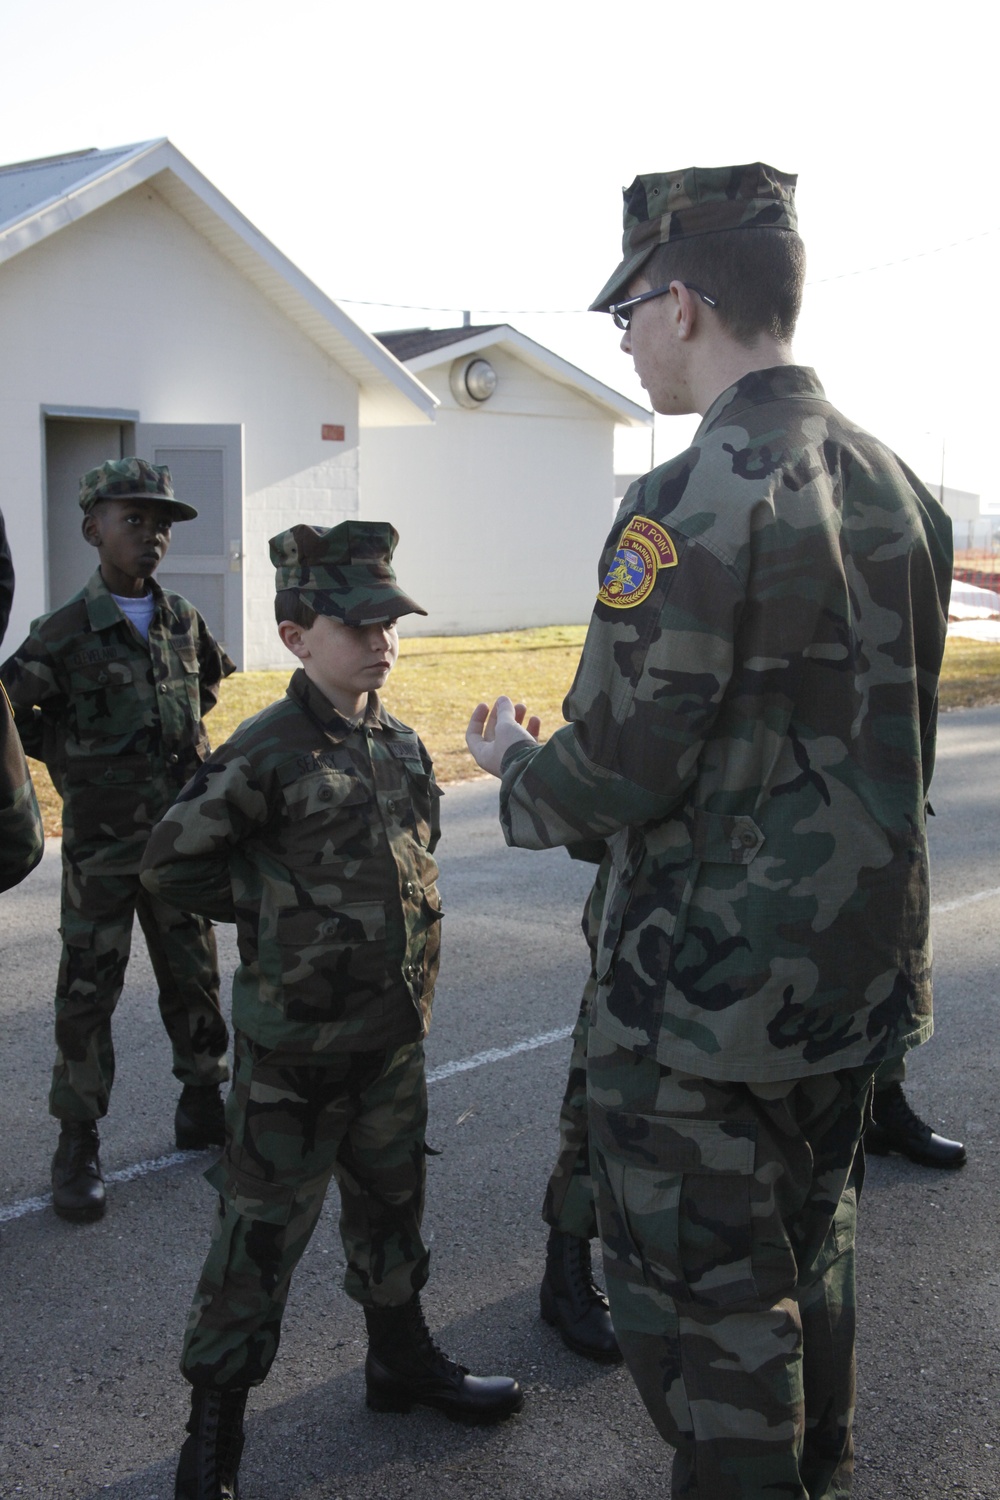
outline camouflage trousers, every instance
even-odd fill
[[[595,881],[584,908],[581,925],[589,949],[591,968],[584,989],[578,1017],[573,1031],[569,1072],[559,1117],[559,1148],[555,1165],[547,1185],[542,1211],[543,1220],[558,1231],[584,1239],[595,1239],[598,1233],[593,1179],[591,1174],[588,1124],[586,1075],[589,1021],[597,986],[595,968],[597,943],[610,866],[606,859],[597,870]]]
[[[172,1046],[174,1076],[183,1084],[214,1084],[226,1081],[228,1032],[220,1010],[218,966],[214,933],[209,921],[161,902],[143,890],[137,874],[88,873],[77,869],[64,856],[61,916],[62,951],[55,997],[55,1035],[57,1054],[52,1076],[49,1104],[51,1114],[62,1120],[93,1120],[106,1115],[116,1068],[111,1023],[123,987],[136,915],[146,940],[158,988],[159,1012]]]
[[[863,1176],[863,1153],[858,1150],[871,1089],[873,1068],[849,1069],[776,1084],[720,1083],[677,1072],[616,1045],[592,1028],[589,1041],[588,1092],[604,1266],[616,1335],[635,1383],[661,1435],[675,1448],[672,1493],[676,1500],[840,1500],[850,1494],[853,1466],[855,1298],[854,1241],[857,1199]]]
[[[874,1083],[875,1093],[897,1083],[901,1085],[906,1079],[906,1054],[888,1059],[878,1066],[875,1072]]]
[[[584,1239],[595,1239],[598,1233],[593,1179],[591,1174],[587,1103],[587,1052],[590,1008],[595,982],[592,976],[586,984],[578,1018],[573,1031],[569,1073],[559,1117],[559,1147],[556,1162],[547,1184],[542,1210],[543,1221],[561,1232]]]
[[[332,1175],[340,1190],[340,1230],[346,1260],[345,1291],[366,1307],[402,1305],[426,1283],[430,1258],[420,1234],[424,1197],[427,1100],[423,1042],[394,1049],[329,1055],[318,1063],[264,1049],[237,1033],[234,1082],[227,1105],[227,1145],[222,1159],[205,1174],[220,1195],[213,1237],[188,1321],[180,1369],[192,1384],[227,1389],[261,1384],[275,1358],[291,1278],[315,1228]]]

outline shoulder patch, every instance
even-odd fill
[[[666,530],[658,523],[642,516],[633,516],[628,521],[619,540],[618,547],[598,595],[598,601],[613,608],[629,608],[640,604],[648,595],[654,586],[658,569],[677,566],[678,554]]]

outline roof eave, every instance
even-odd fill
[[[655,414],[591,376],[509,325],[500,325],[467,338],[458,338],[452,343],[407,360],[406,367],[416,374],[459,358],[467,357],[489,347],[498,345],[510,349],[538,372],[578,392],[612,414],[616,422],[625,426],[640,428],[652,425]]]

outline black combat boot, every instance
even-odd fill
[[[106,1205],[105,1186],[99,1158],[99,1137],[96,1121],[64,1121],[61,1125],[59,1140],[52,1164],[52,1194],[54,1211],[62,1217],[74,1221],[90,1221],[103,1217]]]
[[[962,1167],[967,1161],[965,1145],[939,1135],[917,1115],[907,1101],[900,1083],[894,1083],[874,1092],[872,1104],[872,1121],[864,1133],[865,1152],[884,1156],[895,1151],[922,1165],[947,1168]]]
[[[540,1292],[541,1317],[556,1329],[567,1347],[580,1355],[602,1363],[619,1363],[622,1357],[612,1325],[607,1297],[593,1282],[590,1241],[550,1227],[546,1256],[546,1266]]]
[[[175,1142],[178,1150],[200,1150],[225,1144],[224,1106],[218,1083],[203,1086],[184,1084],[175,1112]]]
[[[244,1444],[243,1416],[249,1389],[221,1390],[193,1386],[191,1412],[186,1429],[189,1435],[182,1446],[175,1482],[175,1500],[239,1500],[238,1471]]]
[[[409,1412],[414,1405],[426,1405],[440,1411],[450,1419],[471,1425],[490,1423],[505,1419],[521,1409],[524,1397],[516,1380],[503,1377],[476,1377],[448,1358],[436,1346],[427,1328],[417,1294],[402,1307],[364,1308],[369,1340],[365,1369],[367,1407],[382,1412]]]

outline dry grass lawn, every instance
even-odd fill
[[[561,703],[572,681],[585,633],[584,626],[550,628],[468,637],[425,638],[402,641],[399,660],[384,696],[388,710],[421,733],[443,782],[457,782],[480,774],[464,746],[464,733],[472,709],[479,701],[492,701],[501,691],[519,695],[542,719],[543,738],[562,722]],[[947,645],[941,688],[941,706],[945,709],[1000,702],[1000,646],[953,638]],[[206,722],[213,742],[222,743],[241,721],[283,694],[291,671],[239,673],[223,683],[219,705]],[[61,803],[42,764],[30,763],[48,835],[57,835],[61,828]]]

